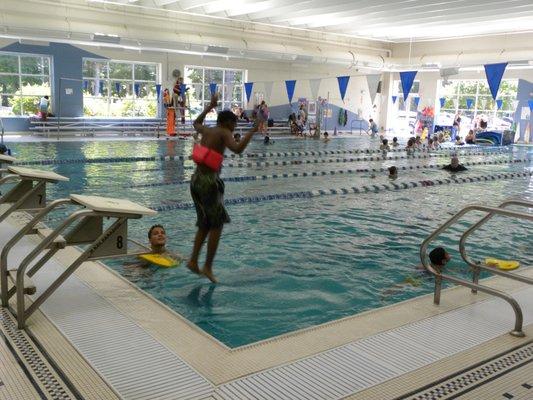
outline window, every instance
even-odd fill
[[[83,107],[85,116],[104,117],[157,117],[157,100],[156,85],[158,81],[158,65],[153,63],[128,62],[100,60],[83,58]]]
[[[0,117],[5,116],[19,116],[34,115],[38,112],[39,104],[41,97],[46,95],[50,96],[51,92],[50,87],[50,58],[45,56],[33,55],[26,55],[0,52],[0,94],[1,98],[0,109]]]
[[[414,81],[406,103],[404,100],[404,96],[400,79],[399,81],[394,81],[393,91],[393,95],[398,97],[393,105],[393,110],[395,110],[395,117],[393,121],[393,129],[395,133],[413,134],[417,118],[417,107],[415,101],[415,97],[417,97],[420,89],[420,81]]]
[[[222,109],[233,109],[243,106],[243,84],[246,78],[246,70],[241,70],[201,67],[195,66],[185,66],[185,72],[184,83],[193,89],[189,91],[189,104],[191,112],[191,117],[194,118],[200,113],[209,102],[211,97],[209,83],[217,83],[217,91],[221,94],[220,99]],[[214,113],[207,117],[215,118]]]
[[[516,100],[518,85],[518,80],[502,80],[498,94],[498,99],[503,101],[501,109],[497,110],[497,104],[492,97],[488,84],[486,80],[450,80],[440,82],[440,90],[438,98],[444,98],[444,105],[441,109],[437,124],[440,125],[452,125],[454,117],[457,112],[461,111],[461,132],[474,128],[477,122],[481,119],[487,122],[488,128],[495,129],[508,129],[512,126],[513,117],[516,107]],[[470,102],[470,108],[467,106]]]

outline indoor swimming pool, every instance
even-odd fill
[[[229,347],[237,347],[406,300],[433,291],[433,278],[416,269],[420,262],[418,252],[421,241],[448,218],[467,204],[477,202],[495,205],[507,197],[518,196],[533,200],[533,180],[529,178],[403,188],[401,183],[437,181],[451,177],[439,168],[450,161],[445,150],[431,154],[420,152],[407,160],[403,151],[386,154],[399,159],[381,159],[378,154],[356,154],[342,153],[355,149],[378,148],[378,142],[358,137],[324,142],[309,140],[277,140],[269,147],[255,140],[245,153],[258,156],[226,160],[222,175],[226,180],[225,197],[232,222],[225,227],[215,262],[215,271],[220,283],[215,285],[190,273],[183,265],[175,269],[150,268],[142,269],[125,266],[123,260],[109,260],[107,265]],[[190,141],[108,141],[103,142],[17,143],[11,145],[13,155],[21,161],[57,160],[49,165],[35,165],[31,167],[51,169],[70,178],[70,182],[50,187],[49,198],[58,198],[78,193],[127,198],[161,211],[157,216],[132,222],[130,232],[132,238],[145,242],[148,228],[155,223],[164,224],[171,249],[189,256],[195,231],[195,210],[191,208],[188,181],[193,171],[192,161],[164,161],[90,162],[86,159],[133,157],[189,156],[191,147]],[[525,223],[495,217],[468,245],[476,260],[491,256],[518,260],[526,264],[531,239]],[[532,148],[493,149],[458,149],[460,160],[470,168],[459,177],[475,177],[531,171]],[[459,227],[442,237],[437,243],[448,248],[453,257],[448,272],[465,277],[470,276],[457,251]],[[338,154],[261,156],[265,152],[306,152],[342,152]],[[399,168],[398,180],[390,181],[385,169],[393,164]],[[369,192],[344,194],[340,188],[370,188]],[[56,212],[48,223],[53,226],[63,215]],[[289,193],[313,193],[317,196],[285,196]],[[385,190],[394,183],[402,189]],[[290,165],[272,165],[284,161]]]

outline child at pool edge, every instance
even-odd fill
[[[172,257],[168,252],[166,248],[166,233],[164,228],[161,224],[156,224],[151,227],[148,232],[148,238],[153,255],[154,254],[167,255]]]
[[[163,226],[159,224],[155,224],[149,229],[147,234],[150,247],[152,254],[156,254],[164,256],[173,260],[180,261],[184,258],[179,255],[169,252],[166,248],[166,240],[167,242],[166,232]],[[131,268],[148,267],[149,263],[143,260],[140,263],[139,260],[137,262],[129,263],[129,262],[125,264],[126,267]]]
[[[426,270],[424,266],[420,264],[416,268],[415,272],[405,277],[403,282],[395,284],[382,292],[381,297],[382,301],[391,295],[397,294],[409,286],[414,287],[419,287],[423,284],[422,276],[431,276],[430,272]],[[451,255],[442,247],[437,247],[429,253],[429,259],[432,266],[438,273],[442,273],[445,266],[451,258]]]

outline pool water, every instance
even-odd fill
[[[107,262],[110,267],[230,347],[236,347],[373,309],[432,292],[432,278],[417,271],[419,246],[423,239],[448,218],[467,204],[475,202],[494,205],[513,195],[533,200],[533,179],[516,179],[456,185],[436,186],[389,192],[325,196],[317,198],[264,201],[227,205],[232,222],[225,227],[215,262],[215,272],[220,282],[217,286],[190,273],[183,266],[173,269],[133,269],[116,260]],[[147,183],[155,184],[190,179],[192,163],[168,162],[137,162],[104,164],[61,164],[42,167],[70,177],[71,182],[52,187],[50,197],[55,198],[77,193],[122,197],[153,207],[180,202],[191,202],[188,184],[138,187]],[[10,145],[15,156],[23,160],[145,156],[190,154],[191,142],[170,142],[108,141],[104,142],[20,143]],[[226,182],[226,198],[357,186],[389,182],[385,172],[363,173],[236,182]],[[485,226],[467,246],[477,260],[490,256],[515,259],[529,265],[531,232],[526,223],[496,217]],[[229,177],[304,172],[419,165],[441,165],[448,162],[447,157],[425,159],[394,160],[259,167],[225,168],[222,176]],[[161,212],[155,217],[132,221],[130,235],[137,240],[146,241],[146,232],[153,223],[161,223],[166,227],[170,248],[188,256],[191,250],[195,229],[195,212],[191,208]],[[340,150],[378,147],[377,143],[365,137],[332,140],[328,144],[311,140],[278,140],[268,148],[258,141],[252,142],[247,152]],[[451,274],[468,278],[468,272],[456,250],[460,231],[475,217],[471,216],[453,229],[447,232],[434,244],[448,247],[453,257],[449,265]],[[472,166],[461,176],[479,176],[504,172],[520,172],[533,169],[531,162],[513,164]],[[465,162],[532,158],[533,148],[514,148],[509,153],[484,156],[464,155],[460,159]],[[399,172],[397,183],[449,177],[449,173],[436,169],[423,169]],[[57,212],[49,222],[53,226],[63,214]],[[304,160],[319,156],[302,156],[285,158]],[[279,156],[264,161],[285,159]],[[325,155],[321,159],[338,158]]]

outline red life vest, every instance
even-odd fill
[[[208,167],[214,171],[219,172],[222,166],[223,160],[223,155],[211,149],[200,144],[195,144],[193,147],[192,158],[195,163],[199,165],[202,164]]]

